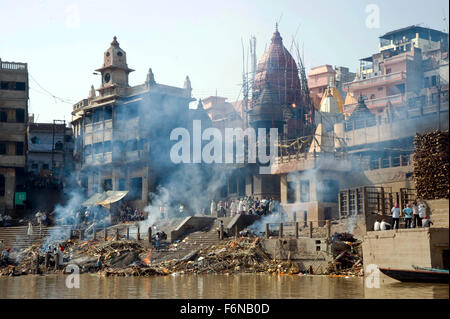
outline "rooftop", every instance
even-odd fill
[[[404,33],[408,31],[426,31],[431,32],[437,34],[447,35],[447,33],[437,30],[419,26],[417,25],[413,25],[411,26],[410,26],[402,28],[388,32],[385,34],[379,37],[380,38],[387,38],[395,34]]]

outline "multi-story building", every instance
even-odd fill
[[[107,190],[128,190],[127,200],[133,207],[144,208],[149,203],[149,195],[173,167],[169,157],[171,144],[169,139],[171,130],[176,127],[189,127],[189,103],[194,100],[191,96],[192,87],[187,76],[183,88],[164,85],[156,82],[151,69],[149,70],[145,83],[134,86],[129,85],[128,76],[133,70],[128,67],[125,52],[114,37],[110,47],[105,51],[103,66],[97,70],[101,75],[101,84],[97,95],[92,85],[88,98],[73,105],[72,120],[75,141],[74,156],[80,184],[89,195]]]
[[[357,100],[360,95],[365,98],[367,107],[376,114],[382,112],[388,104],[400,111],[405,111],[408,107],[421,104],[423,106],[437,104],[437,91],[438,83],[443,91],[448,91],[448,34],[432,29],[414,26],[389,32],[380,37],[379,52],[360,60],[360,76],[353,81],[346,83],[342,86],[347,93],[345,100],[345,113],[349,114],[357,104]]]
[[[42,178],[47,179],[53,183],[63,185],[64,177],[71,173],[73,145],[72,128],[66,126],[64,121],[54,121],[54,123],[37,123],[31,122],[28,126],[28,142],[27,169],[29,177],[38,179]]]
[[[24,196],[23,198],[25,183],[26,154],[28,107],[28,71],[26,63],[7,62],[0,60],[0,213],[6,210],[12,213],[17,212],[14,208],[24,207]]]
[[[30,116],[28,127],[27,176],[27,200],[29,204],[29,208],[49,211],[53,211],[55,205],[64,201],[64,190],[70,197],[70,190],[72,186],[72,174],[74,169],[73,162],[73,152],[74,146],[72,128],[65,125],[65,121],[60,120],[56,120],[51,123],[34,123],[34,116]]]

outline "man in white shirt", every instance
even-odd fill
[[[424,202],[419,202],[418,207],[419,214],[418,227],[422,227],[422,221],[425,217],[426,215],[425,211],[425,207],[423,203]]]
[[[238,210],[239,214],[244,214],[244,204],[242,198],[239,202],[238,206]]]
[[[231,216],[235,216],[237,213],[238,208],[236,203],[235,200],[232,200],[231,205],[230,203]]]
[[[399,225],[400,213],[399,205],[397,204],[395,204],[391,211],[393,220],[393,228],[398,229],[399,229]]]
[[[382,219],[382,222],[380,224],[380,229],[383,230],[387,230],[391,229],[391,225],[388,223],[387,223],[385,219]]]
[[[378,220],[376,220],[374,224],[374,231],[378,231],[382,230],[380,228],[380,221]]]

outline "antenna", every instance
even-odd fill
[[[278,27],[279,23],[280,24],[283,14],[282,12],[279,18],[276,23]]]

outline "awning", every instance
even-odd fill
[[[89,207],[98,205],[107,206],[111,204],[120,200],[127,195],[128,191],[106,191],[108,192],[100,193],[96,193],[93,195],[87,200],[81,204],[81,205],[85,207]]]

